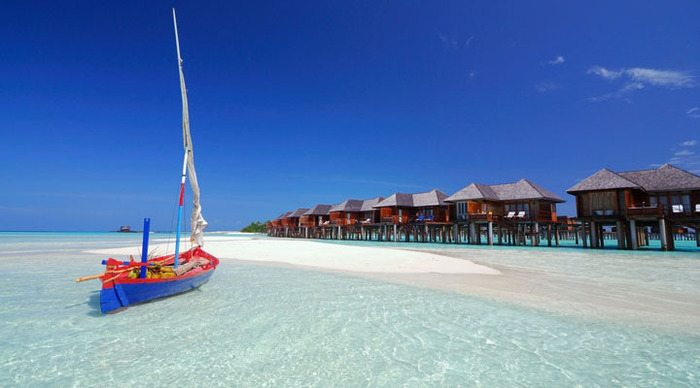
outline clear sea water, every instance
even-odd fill
[[[223,262],[210,282],[197,291],[132,308],[117,314],[105,316],[99,314],[97,281],[75,284],[74,277],[101,272],[100,257],[80,252],[87,249],[140,244],[140,236],[109,233],[0,233],[0,386],[100,386],[117,384],[125,386],[480,386],[488,387],[515,386],[700,386],[700,337],[639,328],[612,322],[591,322],[469,296],[380,282],[337,274],[268,266]],[[677,254],[670,260],[693,260]]]

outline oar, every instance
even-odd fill
[[[131,268],[125,268],[120,270],[114,271],[109,271],[102,274],[93,275],[77,278],[76,277],[75,282],[81,282],[89,280],[98,279],[102,277],[107,274],[120,274],[127,271],[129,271],[133,268],[129,267]]]
[[[110,278],[104,281],[103,282],[103,283],[107,283],[119,277],[120,275],[121,277],[121,273],[119,274],[117,274],[117,275]]]
[[[76,278],[75,281],[76,283],[90,280],[97,279],[103,276],[105,274],[96,274],[98,275],[93,275]]]

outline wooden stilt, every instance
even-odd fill
[[[661,244],[661,249],[664,250],[668,250],[669,248],[668,240],[667,225],[665,218],[661,218],[660,220],[659,218],[659,228],[660,232],[659,232]]]

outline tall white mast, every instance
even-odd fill
[[[184,194],[184,186],[187,174],[189,175],[191,188],[193,193],[193,209],[191,217],[191,234],[190,239],[192,243],[199,246],[203,246],[203,232],[207,225],[206,221],[201,214],[200,192],[195,167],[190,129],[187,90],[185,83],[179,40],[175,10],[173,7],[173,19],[177,52],[182,104],[182,120],[183,138],[184,156],[181,180],[178,214],[178,228],[177,232],[178,238],[176,242],[176,261],[179,250],[179,230]]]

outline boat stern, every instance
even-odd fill
[[[128,307],[129,303],[128,299],[121,286],[117,284],[111,287],[103,287],[100,293],[100,304],[101,312],[104,314],[116,312]]]

